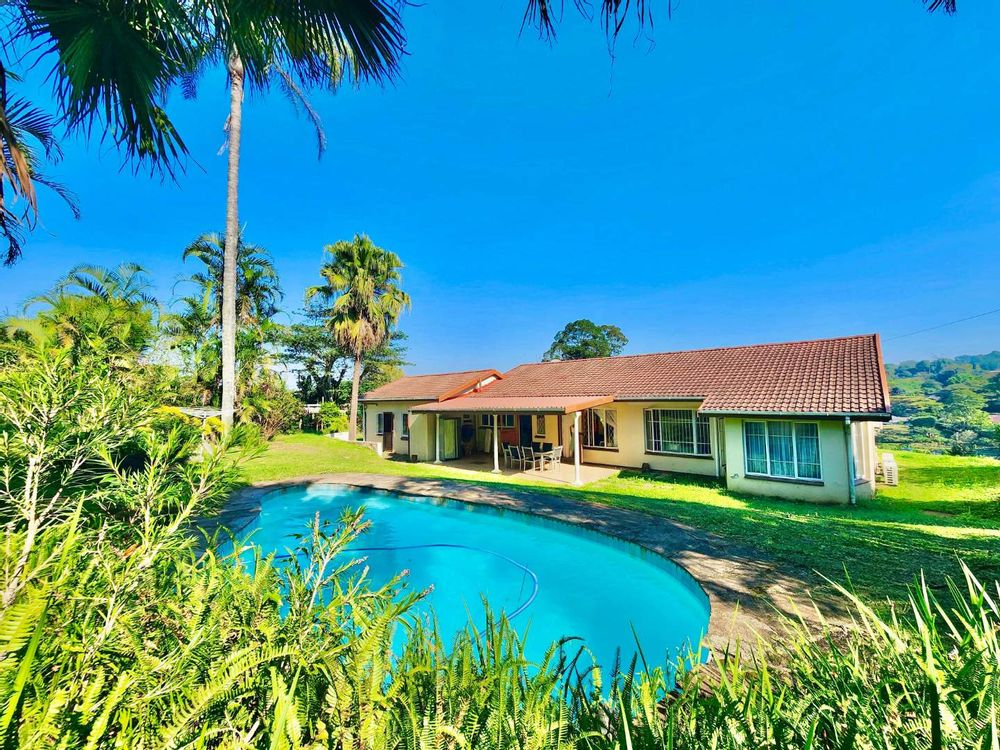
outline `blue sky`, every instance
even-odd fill
[[[613,63],[597,24],[587,24],[568,9],[555,45],[519,32],[523,0],[433,0],[405,12],[410,51],[398,84],[313,97],[325,125],[330,148],[319,162],[310,126],[277,91],[248,101],[244,123],[241,215],[248,237],[274,254],[290,309],[300,308],[303,288],[316,282],[324,245],[362,231],[401,256],[414,309],[403,318],[415,373],[536,361],[565,322],[582,317],[619,325],[630,338],[629,353],[882,332],[887,360],[984,352],[1000,348],[1000,314],[904,339],[898,335],[999,307],[1000,237],[1000,7],[995,3],[962,3],[957,16],[927,15],[917,1],[870,4],[860,13],[841,3],[681,1],[668,21],[661,1],[652,44],[621,39]],[[108,145],[67,142],[65,158],[52,172],[79,194],[84,219],[77,222],[49,195],[42,196],[44,227],[32,236],[22,262],[1,271],[0,310],[13,311],[76,263],[138,261],[151,271],[165,300],[184,271],[180,251],[197,234],[224,226],[225,157],[219,155],[227,98],[221,74],[204,80],[198,100],[169,102],[194,159],[176,184],[133,174]]]

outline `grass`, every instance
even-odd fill
[[[982,579],[1000,579],[1000,460],[932,455],[896,451],[901,480],[899,487],[881,488],[875,500],[861,501],[858,507],[820,506],[732,493],[713,480],[627,472],[578,488],[483,475],[475,483],[530,485],[539,492],[561,494],[609,506],[627,508],[678,521],[731,539],[755,550],[807,584],[822,587],[823,577],[843,583],[848,577],[856,591],[872,600],[889,598],[900,602],[922,569],[934,585],[941,585],[946,575],[959,575],[959,557]],[[361,472],[471,481],[467,472],[427,464],[412,464],[382,459],[366,449],[310,433],[277,437],[264,455],[247,466],[248,479],[253,482],[329,472]]]

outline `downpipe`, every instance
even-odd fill
[[[844,432],[847,461],[849,492],[849,505],[853,507],[857,506],[855,465],[851,419],[848,415],[844,420],[845,426]]]

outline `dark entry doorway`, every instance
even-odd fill
[[[394,416],[392,412],[383,412],[383,452],[391,452],[393,449],[393,440]]]
[[[523,447],[528,447],[532,445],[533,425],[532,416],[527,414],[518,415],[519,435],[519,445]]]

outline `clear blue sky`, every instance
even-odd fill
[[[277,91],[249,102],[245,116],[241,211],[248,237],[274,254],[290,308],[300,308],[303,287],[316,282],[323,245],[363,231],[402,257],[414,309],[403,318],[414,373],[491,366],[502,368],[539,358],[561,325],[580,316],[622,327],[633,353],[880,331],[888,360],[982,352],[1000,348],[1000,315],[894,341],[896,335],[1000,306],[1000,54],[1000,4],[962,2],[958,16],[926,15],[917,1],[866,4],[863,12],[842,3],[685,1],[666,20],[664,0],[656,0],[655,47],[622,39],[612,64],[598,25],[583,22],[569,9],[554,46],[518,33],[523,0],[431,1],[405,11],[410,53],[398,85],[314,97],[329,138],[329,150],[319,162],[310,126]],[[138,261],[153,273],[165,300],[183,269],[180,251],[198,233],[223,227],[225,157],[218,155],[227,103],[223,78],[205,80],[198,101],[169,103],[196,161],[176,185],[125,172],[111,147],[70,143],[54,174],[78,193],[84,215],[78,223],[49,195],[43,196],[44,221],[17,267],[0,270],[0,310],[12,311],[75,263]]]

